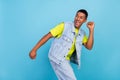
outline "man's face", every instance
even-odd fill
[[[84,13],[80,12],[76,13],[76,15],[74,21],[74,26],[79,29],[82,24],[86,21],[86,15]]]

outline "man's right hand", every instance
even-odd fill
[[[33,50],[29,53],[29,55],[31,59],[35,59],[36,57],[36,52],[37,51]]]
[[[36,57],[36,51],[46,42],[51,38],[53,37],[51,33],[50,32],[47,34],[43,37],[42,36],[42,40],[41,38],[40,40],[35,46],[29,54],[29,55],[31,59],[35,59]]]

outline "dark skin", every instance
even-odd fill
[[[53,37],[51,33],[50,32],[48,33],[40,39],[40,40],[34,47],[30,52],[29,55],[31,59],[35,59],[36,57],[36,53],[39,48],[51,38]],[[87,42],[83,44],[88,50],[91,50],[93,46],[94,40],[94,22],[89,22],[86,24],[88,29],[89,29],[89,34],[88,41]],[[85,23],[87,21],[86,16],[84,13],[80,12],[78,12],[75,17],[74,20],[74,25],[77,29],[81,29],[80,28],[84,22]]]

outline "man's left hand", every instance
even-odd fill
[[[92,31],[94,30],[94,22],[88,22],[87,25],[87,26],[91,32]]]

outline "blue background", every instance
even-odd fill
[[[78,80],[120,80],[120,51],[119,44],[120,38],[119,34],[120,24],[119,17],[120,19],[120,9],[119,11],[120,5],[120,0],[0,0],[0,80],[57,80],[57,79],[52,69],[47,56],[50,46],[52,39],[48,41],[45,45],[40,48],[37,53],[37,57],[35,60],[31,60],[28,55],[30,51],[34,46],[45,34],[49,32],[49,30],[59,23],[65,21],[73,21],[76,11],[83,8],[87,10],[89,13],[88,21],[94,21],[95,23],[95,41],[93,49],[89,51],[83,47],[82,54],[82,61],[81,68],[82,69],[78,70],[76,65],[72,64],[76,76]],[[89,31],[85,25],[86,23],[81,27],[84,28],[88,36]]]

